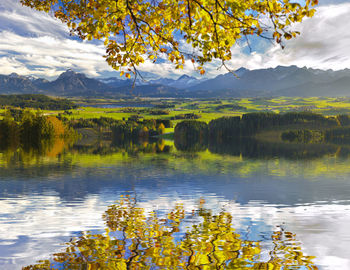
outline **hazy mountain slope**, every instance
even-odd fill
[[[95,79],[87,78],[84,74],[75,72],[71,70],[67,70],[67,71],[61,74],[55,81],[44,83],[41,87],[49,92],[53,92],[59,95],[66,95],[70,96],[84,94],[91,94],[95,93],[102,92],[109,89],[109,86]]]
[[[350,96],[350,92],[347,86],[350,79],[350,70],[333,71],[331,70],[326,71],[322,70],[303,68],[299,68],[295,66],[284,67],[279,66],[275,68],[252,70],[240,69],[236,71],[237,77],[229,73],[224,75],[220,75],[203,83],[194,86],[190,91],[201,92],[216,93],[220,96],[231,96],[235,97],[250,96],[328,96]]]
[[[196,78],[191,76],[185,75],[183,75],[177,79],[166,78],[162,78],[151,80],[150,80],[148,84],[161,84],[167,86],[176,88],[181,89],[187,89],[203,81],[204,80],[199,80]]]
[[[292,87],[276,91],[271,94],[277,96],[292,96],[290,97],[297,96],[303,97],[312,96],[334,96],[332,97],[341,96],[350,96],[350,76],[348,77],[343,77],[330,82],[325,83],[321,82],[310,82],[300,85],[296,87]]]
[[[224,75],[220,75],[201,84],[196,85],[192,90],[232,90],[242,92],[242,94],[248,94],[253,91],[253,92],[260,91],[264,93],[304,83],[310,80],[312,74],[306,70],[300,69],[295,66],[287,67],[282,67],[280,66],[275,68],[253,70],[241,69],[235,71],[234,74],[228,73]]]
[[[19,74],[13,73],[9,75],[0,75],[0,94],[21,93],[32,93],[36,91],[37,89],[36,85],[27,77],[18,75]]]
[[[152,84],[150,85],[137,85],[133,88],[132,86],[125,87],[121,87],[114,89],[115,93],[122,94],[128,96],[133,96],[154,97],[174,97],[179,96],[182,91],[179,91],[179,89],[172,87],[159,84]]]

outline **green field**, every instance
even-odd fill
[[[41,110],[45,115],[55,115],[62,114],[69,119],[109,117],[120,120],[127,119],[131,116],[136,115],[145,119],[172,119],[178,115],[194,113],[200,117],[198,120],[208,122],[211,120],[224,116],[236,116],[251,112],[273,112],[277,113],[295,111],[308,111],[330,116],[341,114],[350,114],[350,98],[315,98],[317,97],[305,98],[277,97],[279,98],[257,98],[225,99],[210,99],[206,100],[200,99],[146,99],[120,100],[109,100],[105,99],[95,100],[86,100],[72,99],[77,104],[83,104],[79,108],[65,111],[55,110]],[[168,105],[172,108],[159,108],[139,107],[140,105],[145,106],[156,106],[160,104],[164,106]],[[153,111],[158,111],[161,110],[166,111],[166,114],[160,115],[154,115]],[[124,106],[120,108],[104,108],[105,105],[114,106],[112,105]],[[3,114],[5,108],[1,108],[0,113]],[[174,124],[182,120],[174,120]]]

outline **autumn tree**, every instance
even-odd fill
[[[232,47],[240,40],[248,40],[248,36],[256,36],[280,43],[296,36],[298,32],[293,30],[293,25],[297,22],[301,22],[304,18],[313,16],[315,10],[311,7],[317,4],[318,0],[307,0],[302,4],[289,0],[154,0],[150,1],[134,0],[21,0],[22,4],[41,11],[51,12],[69,27],[72,33],[84,40],[98,39],[103,40],[106,48],[106,60],[115,70],[121,70],[121,75],[128,77],[137,71],[136,67],[147,59],[155,62],[158,58],[167,59],[173,63],[176,68],[182,68],[187,59],[191,61],[200,73],[204,74],[203,64],[218,58],[226,68],[226,62],[232,58]]]
[[[9,149],[14,148],[17,143],[18,145],[18,135],[19,131],[18,130],[18,126],[10,112],[11,111],[4,111],[4,116],[2,120],[0,120],[0,149],[4,149],[9,148]]]

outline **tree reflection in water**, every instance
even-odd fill
[[[181,205],[177,205],[174,209],[162,218],[156,212],[146,213],[145,209],[138,207],[132,197],[122,197],[116,204],[109,206],[103,217],[107,226],[105,233],[97,234],[89,232],[83,232],[81,236],[70,241],[63,252],[54,254],[52,260],[41,261],[37,264],[24,267],[25,270],[34,269],[292,269],[318,269],[312,261],[313,257],[304,255],[293,233],[282,231],[273,232],[271,236],[273,250],[263,250],[260,242],[245,240],[236,232],[232,225],[233,215],[223,211],[216,215],[204,207],[203,202],[199,205],[198,210],[192,212],[191,216],[187,215]],[[187,218],[199,221],[190,228],[185,229],[184,223]]]

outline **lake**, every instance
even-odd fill
[[[348,228],[350,221],[350,148],[343,146],[315,144],[311,145],[261,143],[252,141],[240,142],[230,145],[219,145],[188,147],[177,145],[170,141],[109,143],[104,141],[91,144],[66,144],[58,142],[44,151],[33,149],[2,149],[0,155],[0,269],[48,269],[52,267],[60,269],[82,269],[89,264],[99,269],[124,269],[150,266],[154,269],[184,268],[191,269],[228,269],[241,268],[266,269],[273,266],[306,269],[350,269],[350,232]]]

